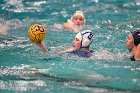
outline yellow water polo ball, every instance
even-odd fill
[[[31,41],[39,43],[46,37],[46,28],[43,26],[39,24],[34,24],[30,26],[28,32],[28,37],[29,37]]]

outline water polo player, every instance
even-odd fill
[[[75,32],[78,32],[82,30],[85,23],[85,17],[82,11],[76,11],[71,18],[72,19],[68,19],[67,22],[63,24],[64,28],[69,29]]]
[[[75,55],[77,55],[81,57],[88,57],[92,56],[92,52],[94,51],[90,50],[90,46],[93,40],[92,37],[93,39],[93,34],[91,30],[84,30],[78,33],[77,34],[74,39],[73,43],[73,47],[64,51],[67,53],[71,53]]]
[[[131,57],[129,58],[133,61],[138,60],[140,61],[140,30],[136,30],[136,31],[131,32],[128,36],[126,40],[126,46],[130,51]]]

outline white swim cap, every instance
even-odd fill
[[[72,16],[77,15],[79,15],[83,17],[84,19],[84,15],[82,11],[76,11],[74,15]]]
[[[93,34],[91,30],[84,30],[80,32],[74,37],[80,40],[81,42],[81,48],[85,48],[90,47],[88,46],[92,43],[93,39],[92,40]]]

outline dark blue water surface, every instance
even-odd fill
[[[17,93],[21,92],[32,93],[94,93],[140,93],[140,62],[134,61],[136,62],[130,61],[127,48],[125,46],[125,40],[128,34],[132,31],[140,28],[140,0],[69,0],[5,0],[0,0],[0,31],[6,31],[8,34],[8,36],[0,36],[0,93]],[[75,35],[75,33],[69,30],[63,28],[62,25],[67,19],[71,17],[76,10],[80,10],[85,13],[86,23],[85,27],[92,30],[94,34],[94,40],[91,47],[95,52],[94,56],[88,59],[75,56],[71,54],[61,54],[60,52],[70,47],[73,39]],[[46,37],[42,42],[49,48],[49,52],[44,52],[37,46],[31,43],[28,39],[27,33],[29,26],[36,23],[41,24],[47,28],[47,33]]]

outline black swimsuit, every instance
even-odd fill
[[[131,61],[135,61],[135,60],[134,56],[132,56],[130,57]]]

